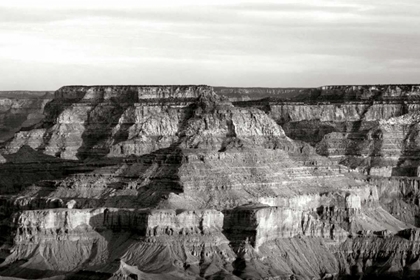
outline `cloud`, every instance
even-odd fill
[[[415,81],[420,55],[416,48],[420,40],[420,20],[416,14],[420,7],[415,0],[400,1],[397,5],[389,0],[379,1],[322,0],[312,1],[170,1],[78,1],[66,2],[64,6],[55,1],[12,1],[0,5],[0,75],[7,77],[0,86],[6,89],[16,89],[16,84],[28,89],[60,87],[60,83],[70,84],[93,83],[191,83],[247,86],[316,86],[326,84],[369,82],[398,83],[405,81]],[[49,79],[42,79],[46,84],[38,82],[43,75]],[[21,73],[26,73],[24,81]]]

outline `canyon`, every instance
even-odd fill
[[[325,86],[318,88],[236,88],[186,85],[182,86],[65,86],[54,92],[0,93],[0,273],[3,279],[401,279],[417,279],[420,274],[420,193],[419,189],[420,143],[420,85],[371,85]]]

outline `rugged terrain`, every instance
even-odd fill
[[[21,129],[13,135],[4,132],[0,160],[0,276],[6,279],[351,279],[384,279],[417,278],[420,273],[420,238],[418,161],[420,87],[416,85],[385,85],[381,86],[338,86],[309,89],[217,88],[206,86],[65,86],[56,91],[52,100],[44,98],[38,118],[24,117],[34,121],[11,129]]]
[[[43,111],[44,107],[53,97],[53,93],[45,91],[40,92],[26,91],[0,91],[0,142],[2,142],[13,136],[15,132],[19,131],[21,129],[28,129],[33,125],[40,122],[43,117]]]

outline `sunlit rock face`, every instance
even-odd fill
[[[236,105],[246,107],[257,107],[263,110],[278,123],[282,126],[287,136],[293,139],[306,142],[316,148],[318,154],[326,156],[337,162],[353,168],[358,168],[367,174],[392,176],[393,175],[416,175],[416,168],[418,160],[416,139],[417,129],[420,92],[419,85],[370,85],[365,86],[327,86],[316,89],[312,89],[311,93],[304,96],[297,94],[295,98],[284,98],[280,95],[266,94],[267,99],[236,102]]]
[[[192,86],[66,86],[55,92],[53,100],[45,104],[42,119],[30,128],[19,131],[2,146],[0,161],[0,231],[0,273],[1,277],[68,279],[348,279],[352,277],[412,277],[416,276],[419,211],[418,184],[417,177],[417,127],[416,100],[419,90],[417,86],[343,86],[312,89],[239,89]],[[384,257],[390,265],[384,269]]]
[[[70,86],[59,89],[54,95],[54,100],[45,107],[45,120],[36,131],[21,132],[6,146],[6,150],[10,153],[16,152],[22,145],[28,145],[35,149],[42,149],[43,153],[65,159],[75,160],[106,155],[114,156],[139,155],[146,154],[158,149],[166,147],[177,140],[176,133],[182,120],[189,111],[188,106],[199,97],[209,93],[211,88],[204,86],[193,86],[161,87],[157,86],[143,87],[128,86],[124,87],[101,86],[93,87],[85,87]]]

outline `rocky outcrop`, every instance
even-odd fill
[[[131,265],[138,277],[145,277],[159,273],[161,278],[172,277],[179,279],[192,279],[199,274],[208,275],[229,273],[229,265],[234,259],[235,255],[228,245],[228,241],[221,233],[223,222],[223,213],[213,210],[180,211],[176,210],[144,210],[104,208],[100,209],[67,209],[24,211],[14,216],[13,226],[16,227],[13,250],[3,263],[4,270],[1,275],[18,274],[13,264],[23,257],[29,259],[23,270],[27,272],[33,270],[47,269],[43,276],[55,274],[50,270],[58,270],[68,274],[83,263],[85,268],[93,273],[103,273],[109,277],[115,275],[128,276],[125,269],[121,270],[121,266]],[[114,267],[112,262],[118,262],[118,266]],[[40,263],[38,256],[43,256]],[[69,256],[73,257],[65,260]]]
[[[276,240],[280,238],[291,238],[299,236],[315,237],[338,242],[339,243],[346,239],[351,234],[356,234],[364,231],[377,232],[385,230],[394,234],[408,225],[393,217],[387,212],[379,206],[367,207],[369,206],[361,207],[360,197],[356,195],[349,195],[343,200],[343,205],[337,204],[325,206],[329,204],[318,204],[318,207],[311,208],[303,206],[299,208],[291,207],[270,207],[265,205],[259,206],[243,206],[227,211],[226,218],[225,229],[229,236],[234,236],[235,244],[245,241],[251,244],[256,248],[269,241]]]
[[[387,211],[398,219],[416,226],[419,226],[420,221],[419,216],[419,178],[401,177],[396,177],[386,178],[375,176],[369,177],[369,183],[378,186],[378,196],[381,204]]]
[[[57,239],[61,233],[62,238],[67,238],[71,235],[79,235],[80,232],[105,231],[109,229],[117,231],[122,230],[131,231],[137,233],[141,236],[152,237],[180,235],[209,235],[215,232],[221,232],[223,225],[223,214],[218,211],[209,209],[191,210],[193,211],[169,209],[165,210],[102,208],[94,209],[57,209],[35,210],[28,210],[20,212],[13,217],[13,223],[16,227],[17,234],[15,237],[15,243],[22,243],[29,242],[38,243],[40,238],[44,239]]]

